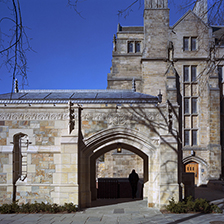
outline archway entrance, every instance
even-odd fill
[[[97,190],[97,186],[96,182],[97,178],[96,173],[96,159],[100,156],[116,148],[117,144],[121,144],[123,150],[126,150],[130,152],[139,156],[142,160],[142,168],[143,172],[138,187],[138,198],[142,198],[144,193],[143,194],[143,189],[144,183],[148,181],[148,166],[149,168],[148,162],[149,160],[147,155],[142,152],[138,149],[132,146],[125,143],[113,143],[113,144],[105,146],[105,147],[95,152],[90,158],[90,168],[91,176],[90,174],[91,196],[91,200],[93,201],[97,199],[98,198],[131,198],[131,188],[128,181],[128,177],[127,176],[122,178],[116,177],[116,176],[112,178],[103,178],[99,179],[99,187]],[[127,170],[128,174],[132,171],[131,170]],[[122,162],[122,161],[121,157],[118,162]],[[133,170],[136,167],[132,167]],[[123,161],[124,164],[126,162],[124,161]]]
[[[114,198],[120,199],[123,198],[131,198],[132,194],[131,187],[128,179],[129,175],[132,172],[133,168],[138,175],[139,179],[137,187],[137,192],[135,198],[142,199],[143,195],[143,188],[144,184],[143,177],[143,159],[139,156],[129,150],[123,149],[118,144],[118,148],[114,150],[108,152],[104,154],[97,158],[96,163],[96,181],[97,195],[97,199]]]
[[[196,156],[190,156],[183,159],[184,169],[185,172],[189,172],[194,173],[195,181],[195,185],[199,186],[203,184],[207,184],[208,165],[205,161],[200,158]]]
[[[96,178],[96,159],[102,155],[112,150],[116,149],[118,144],[121,144],[122,149],[128,150],[142,158],[143,162],[143,183],[145,184],[149,179],[149,165],[150,157],[157,149],[149,141],[144,138],[144,135],[140,135],[135,131],[119,127],[121,128],[113,128],[105,130],[106,131],[99,132],[87,139],[83,139],[82,143],[79,150],[79,172],[78,176],[79,182],[79,204],[83,207],[87,207],[91,206],[91,201],[97,199]],[[144,191],[143,195],[146,193]],[[146,188],[149,189],[149,187]]]
[[[153,138],[146,135],[145,132],[135,131],[135,130],[122,127],[115,127],[110,129],[102,130],[87,138],[79,139],[79,155],[78,153],[79,161],[78,172],[79,194],[79,203],[80,207],[91,207],[91,200],[96,200],[97,196],[96,181],[96,159],[100,156],[112,150],[116,149],[118,144],[120,144],[122,148],[130,151],[141,157],[143,161],[143,181],[144,185],[143,196],[147,198],[149,207],[161,207],[167,204],[169,199],[172,197],[179,198],[179,186],[177,182],[177,156],[176,152],[165,144],[161,144]]]
[[[198,175],[199,177],[198,173],[199,169],[198,168],[198,163],[197,163],[193,161],[190,162],[186,164],[185,165],[185,172],[188,173],[194,173],[195,185],[198,185]]]
[[[143,189],[144,183],[149,179],[147,174],[148,170],[148,156],[143,153],[139,150],[134,147],[124,143],[115,143],[102,149],[92,155],[90,159],[90,170],[93,171],[90,176],[91,192],[91,200],[93,201],[99,198],[109,199],[114,198],[132,198],[131,187],[128,180],[128,177],[133,168],[139,173],[138,191],[137,192],[136,198],[141,199],[143,198]],[[104,158],[108,161],[106,161],[107,170],[102,178],[98,178],[96,171],[96,160],[100,154],[108,156],[110,158]],[[111,148],[116,146],[117,144],[121,144],[123,153],[116,153],[116,150],[110,150]]]

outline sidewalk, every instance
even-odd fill
[[[0,214],[0,224],[49,224],[47,223],[55,224],[97,224],[136,224],[140,223],[145,224],[166,224],[164,223],[170,224],[179,223],[184,224],[188,223],[193,224],[224,224],[224,214],[200,214],[202,213],[194,214],[163,214],[157,209],[147,208],[146,204],[146,200],[136,200],[134,201],[121,203],[104,206],[89,208],[83,211],[75,213],[69,214]],[[109,203],[116,203],[116,199],[112,199]]]
[[[118,199],[100,199],[93,202],[92,207],[76,213],[66,214],[0,214],[0,224],[141,224],[172,224],[176,223],[187,224],[224,224],[224,214],[203,214],[199,213],[195,214],[163,214],[157,209],[148,208],[146,200]],[[201,197],[214,202],[224,209],[224,192],[210,189],[208,188],[200,187],[195,190],[195,197]]]

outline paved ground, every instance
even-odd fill
[[[136,200],[134,201],[129,199],[123,200],[114,199],[116,200],[99,200],[92,205],[96,207],[89,208],[83,211],[71,214],[0,214],[0,224],[49,224],[47,223],[56,224],[68,224],[72,223],[77,224],[136,224],[140,223],[145,224],[166,224],[164,223],[171,224],[177,223],[186,224],[224,224],[224,214],[200,214],[202,213],[194,214],[163,214],[157,209],[153,209],[146,207],[146,200]],[[222,198],[223,192],[213,192],[210,190],[203,189],[200,193],[204,192],[203,195],[211,197],[213,194],[215,199],[218,199],[222,206],[224,203],[224,199]],[[104,205],[109,204],[111,205]]]
[[[150,223],[159,224],[170,224],[179,223],[184,224],[188,223],[193,224],[224,224],[224,214],[163,214],[157,209],[151,209],[146,207],[146,201],[143,200],[139,201],[135,201],[127,202],[104,206],[95,207],[87,209],[83,211],[72,214],[0,214],[0,223],[3,224],[42,224],[48,223],[57,224],[71,224],[69,223],[79,224],[130,224],[128,223],[135,224],[139,223],[146,224]]]

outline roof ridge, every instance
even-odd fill
[[[41,92],[39,93],[44,92],[53,92],[51,93],[56,92],[132,92],[132,90],[126,89],[105,89],[107,90],[103,89],[77,89],[79,90],[75,89],[31,89],[29,90],[19,90],[19,93],[32,93],[32,92],[34,93]]]

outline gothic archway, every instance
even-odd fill
[[[90,137],[82,140],[79,151],[79,190],[79,203],[81,207],[87,207],[91,206],[91,198],[96,198],[95,183],[95,160],[101,155],[107,152],[116,148],[118,143],[122,144],[122,148],[126,149],[138,155],[143,159],[144,163],[144,183],[147,183],[150,177],[149,173],[150,167],[149,169],[150,159],[151,155],[156,151],[156,147],[147,138],[144,134],[137,131],[121,127],[114,128],[108,129],[98,132]],[[93,194],[93,196],[90,195]]]
[[[96,192],[96,159],[103,154],[104,154],[107,152],[117,148],[117,143],[114,143],[109,145],[99,150],[90,157],[90,180],[91,194],[91,198],[92,200],[96,200],[97,197]],[[121,148],[124,149],[128,150],[139,156],[143,161],[143,172],[144,182],[145,184],[148,180],[149,159],[148,155],[147,155],[138,149],[132,146],[125,143],[118,143],[121,144]]]
[[[187,171],[195,173],[195,185],[200,186],[198,185],[205,184],[206,184],[207,181],[206,178],[208,171],[208,166],[206,162],[202,159],[196,156],[190,156],[183,159],[183,163],[185,172],[186,172],[186,169],[190,169]],[[190,170],[191,169],[193,170]]]

